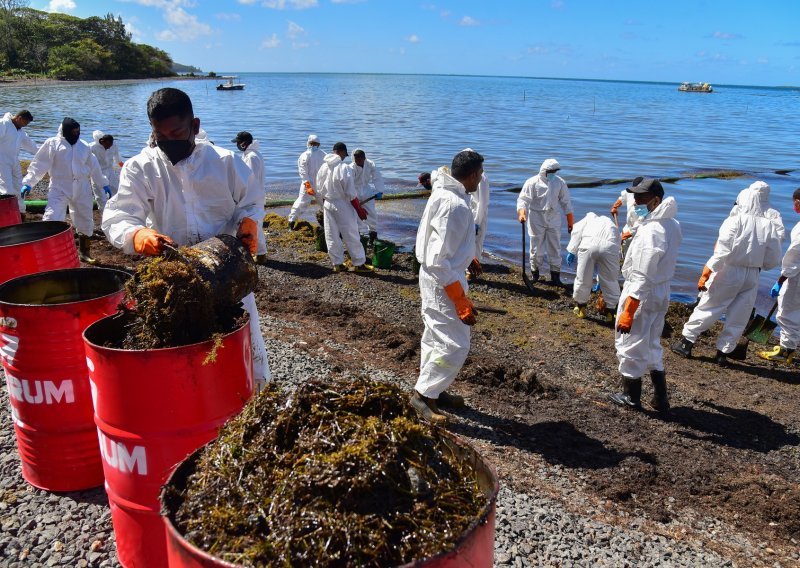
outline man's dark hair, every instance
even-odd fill
[[[467,150],[457,153],[453,159],[451,166],[451,174],[455,179],[460,180],[464,179],[471,175],[482,167],[484,159],[479,153],[471,150]]]
[[[353,156],[354,157],[361,156],[365,157],[366,156],[364,151],[362,149],[358,149],[354,151]]]
[[[23,110],[18,111],[15,116],[15,117],[24,119],[28,121],[29,122],[33,121],[33,116],[27,109],[23,109]]]
[[[798,199],[800,199],[800,187],[793,192],[793,197],[792,195],[793,200]]]
[[[339,151],[339,150],[343,150],[347,155],[347,148],[345,143],[341,142],[336,142],[333,146],[332,151],[335,153]]]
[[[147,113],[150,120],[160,121],[170,117],[176,116],[180,118],[189,117],[194,119],[192,103],[188,95],[184,92],[178,89],[172,88],[163,88],[154,92],[150,97],[147,104]]]
[[[113,136],[109,134],[104,135],[98,139],[98,142],[108,142],[112,144],[114,140]]]

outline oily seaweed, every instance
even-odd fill
[[[439,432],[417,419],[402,390],[387,384],[360,380],[352,382],[308,382],[288,397],[271,386],[223,428],[218,439],[205,448],[184,487],[166,486],[164,502],[177,502],[170,519],[192,544],[223,560],[246,566],[393,566],[428,557],[452,547],[486,506],[486,497],[479,488],[477,475],[472,466],[454,458]]]

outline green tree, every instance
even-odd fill
[[[51,49],[48,60],[49,72],[54,78],[73,80],[103,78],[112,65],[112,57],[111,53],[91,39],[86,38],[63,46],[58,46]]]

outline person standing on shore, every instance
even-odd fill
[[[791,239],[789,247],[782,260],[781,267],[781,275],[770,291],[770,296],[777,299],[777,309],[776,320],[780,328],[780,343],[771,350],[759,352],[757,357],[770,361],[791,364],[794,359],[795,352],[800,342],[800,222],[791,230]],[[794,191],[792,196],[794,211],[800,215],[800,187]]]
[[[251,170],[232,152],[208,143],[195,143],[195,135],[199,132],[200,119],[194,116],[191,100],[183,91],[173,88],[163,88],[154,92],[147,102],[147,115],[154,134],[155,147],[147,147],[126,162],[122,169],[119,190],[107,203],[103,216],[102,228],[111,244],[129,254],[155,256],[163,253],[165,243],[189,246],[220,234],[236,236],[246,245],[252,255],[256,252],[258,224],[263,216],[263,207],[259,207],[263,192]],[[254,294],[250,293],[241,300],[250,317],[254,379],[259,392],[271,378],[267,355]]]
[[[550,268],[552,285],[561,285],[560,275],[561,261],[560,249],[561,211],[566,216],[568,233],[572,233],[574,218],[568,186],[557,173],[560,169],[559,163],[554,159],[547,159],[542,164],[538,174],[528,179],[523,186],[517,201],[518,220],[522,223],[528,222],[528,233],[530,237],[530,262],[533,281],[538,281],[546,257]]]
[[[765,191],[746,191],[739,195],[733,214],[725,219],[719,231],[713,254],[704,267],[697,286],[701,296],[689,319],[684,325],[681,339],[671,346],[671,351],[690,359],[694,345],[701,333],[707,330],[725,313],[724,328],[717,337],[715,362],[720,365],[727,364],[727,357],[735,348],[748,321],[757,296],[760,271],[777,267],[781,260],[781,238],[774,222],[765,216],[761,200],[762,195],[768,196],[770,187],[765,184]]]
[[[35,143],[31,140],[23,129],[33,120],[32,114],[27,110],[21,110],[14,115],[6,113],[0,121],[0,195],[16,195],[18,199],[19,211],[24,214],[25,210],[24,196],[20,194],[22,174],[19,158],[20,149],[35,155],[38,149]]]
[[[619,197],[612,206],[610,211],[615,221],[617,227],[619,227],[618,214],[619,209],[624,203],[626,206],[626,212],[625,223],[621,230],[621,253],[624,260],[627,250],[631,242],[631,239],[635,234],[639,222],[639,218],[635,212],[635,203],[634,194],[628,192],[627,189],[623,189]],[[637,176],[630,185],[635,186],[639,184],[643,178]]]
[[[470,206],[472,212],[475,225],[476,245],[476,250],[475,257],[471,263],[467,270],[467,279],[468,281],[478,278],[483,272],[481,264],[483,257],[483,246],[488,228],[488,212],[490,197],[490,190],[489,181],[484,172],[477,191],[471,195]],[[470,148],[467,148],[463,151],[474,151]]]
[[[623,392],[608,395],[612,401],[620,405],[641,409],[642,376],[649,370],[655,393],[651,403],[653,409],[665,414],[669,409],[662,349],[660,341],[670,297],[670,282],[673,276],[682,236],[680,225],[676,219],[677,203],[673,197],[664,198],[664,191],[660,181],[644,177],[638,184],[626,189],[635,195],[635,210],[640,220],[638,230],[630,245],[622,270],[625,280],[617,312],[615,341]]]
[[[316,134],[309,134],[307,141],[307,148],[299,157],[297,163],[301,184],[298,197],[292,206],[288,217],[289,227],[293,229],[298,218],[316,197],[316,182],[318,173],[324,161],[326,154],[320,149],[320,140]],[[318,203],[322,208],[321,198],[317,197]]]
[[[39,149],[28,167],[28,171],[22,182],[22,196],[26,195],[45,174],[49,173],[50,177],[47,203],[42,220],[64,221],[68,208],[71,220],[79,239],[79,256],[81,261],[92,264],[96,261],[91,257],[90,240],[94,229],[92,192],[90,181],[101,187],[107,196],[111,193],[108,180],[102,172],[98,161],[87,144],[80,139],[80,124],[72,118],[65,117],[55,137],[48,138]]]
[[[378,218],[376,204],[376,200],[382,198],[384,187],[382,175],[372,160],[366,158],[364,150],[357,148],[354,152],[350,167],[352,172],[357,194],[361,204],[367,213],[367,220],[359,220],[359,230],[361,234],[368,233],[369,243],[371,246],[378,237]],[[370,184],[372,184],[375,193],[379,196],[364,203],[367,198],[371,197]]]
[[[483,157],[476,152],[464,150],[455,156],[450,169],[442,166],[433,177],[433,191],[423,212],[416,239],[415,252],[420,265],[419,281],[424,329],[421,341],[421,358],[420,373],[410,402],[420,417],[434,424],[447,423],[447,417],[439,411],[438,405],[456,407],[464,406],[464,398],[446,392],[455,379],[469,353],[471,328],[477,321],[473,304],[467,296],[468,286],[464,272],[475,257],[475,240],[474,219],[469,205],[470,195],[477,191],[483,174]]]
[[[338,142],[333,145],[332,153],[325,155],[324,162],[319,169],[316,180],[317,196],[323,200],[324,228],[328,252],[335,273],[346,271],[344,263],[344,248],[346,245],[355,272],[373,272],[371,266],[365,264],[366,256],[358,231],[358,220],[366,220],[369,216],[360,203],[356,190],[351,169],[344,161],[348,154],[346,145],[342,142]]]
[[[246,130],[238,133],[232,141],[242,153],[242,158],[244,162],[251,170],[256,178],[256,182],[261,190],[260,194],[261,198],[260,207],[262,212],[261,219],[258,228],[258,245],[255,258],[256,263],[260,265],[265,265],[267,261],[267,248],[265,234],[263,228],[264,206],[266,194],[264,185],[265,173],[263,156],[260,152],[260,145],[258,140],[254,140],[252,134]]]
[[[101,216],[104,209],[106,201],[117,191],[119,182],[118,170],[123,164],[117,147],[114,143],[113,135],[105,134],[101,130],[96,130],[92,132],[93,142],[89,145],[90,149],[97,159],[100,166],[101,170],[108,180],[109,183],[110,193],[108,194],[100,187],[93,182],[92,188]]]

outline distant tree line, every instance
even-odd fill
[[[152,46],[132,42],[121,18],[108,14],[103,17],[91,17],[84,19],[64,14],[43,12],[29,8],[27,0],[0,0],[0,72],[4,75],[40,75],[65,80],[148,78],[174,75],[172,58],[165,52]]]

